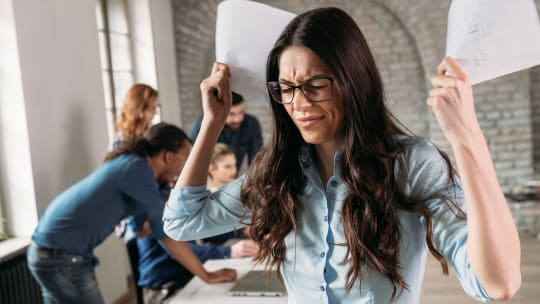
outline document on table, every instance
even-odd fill
[[[264,101],[268,99],[266,84],[266,63],[267,57],[275,42],[287,24],[294,18],[295,14],[256,2],[241,0],[228,0],[218,4],[216,27],[216,60],[229,65],[231,74],[231,86],[232,90],[243,95],[247,101]]]
[[[453,0],[449,9],[448,20],[446,54],[457,59],[469,76],[472,84],[478,83],[540,64],[540,23],[535,5],[533,0]]]

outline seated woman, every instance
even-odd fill
[[[177,242],[167,237],[164,233],[161,220],[163,202],[157,183],[172,182],[180,173],[191,148],[191,144],[186,134],[178,128],[172,125],[161,123],[152,127],[138,140],[128,142],[106,156],[105,162],[88,176],[70,187],[53,200],[43,214],[32,237],[32,244],[28,249],[27,257],[30,270],[40,285],[45,303],[104,303],[95,275],[95,267],[99,262],[92,251],[113,231],[116,224],[122,219],[130,215],[146,219],[150,227],[152,237],[159,241],[191,272],[208,283],[227,282],[235,280],[237,271],[230,269],[223,269],[213,272],[207,272],[197,257],[185,242]]]
[[[237,174],[236,158],[233,150],[229,145],[221,143],[217,143],[214,147],[208,170],[207,189],[212,192],[218,191],[221,187],[235,179]],[[231,239],[238,239],[246,237],[245,229],[236,230],[203,239],[202,242],[206,244],[215,245],[221,245]]]
[[[230,182],[236,178],[237,173],[236,158],[233,149],[229,145],[221,143],[217,143],[214,148],[209,167],[208,172],[207,188],[212,192],[219,190],[222,186]]]

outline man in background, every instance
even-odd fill
[[[232,106],[228,115],[225,126],[218,139],[218,143],[224,143],[230,146],[234,151],[237,162],[237,168],[239,172],[244,159],[247,154],[247,165],[251,164],[256,154],[262,145],[262,134],[260,124],[257,118],[244,112],[244,97],[236,92],[232,92]],[[199,116],[194,123],[189,135],[193,143],[198,136],[203,116]]]

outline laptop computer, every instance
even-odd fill
[[[280,297],[286,295],[285,289],[282,285],[277,276],[277,272],[273,270],[269,279],[265,270],[252,270],[239,279],[237,281],[233,287],[228,292],[228,296],[253,297]]]

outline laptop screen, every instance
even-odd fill
[[[238,280],[234,286],[228,291],[228,295],[233,296],[270,297],[278,297],[287,295],[285,289],[282,285],[277,276],[277,272],[272,271],[270,277],[268,278],[266,271],[260,270],[252,270]]]

